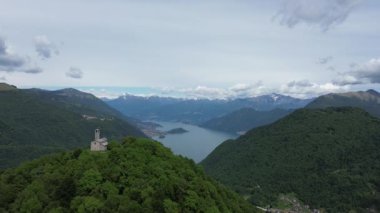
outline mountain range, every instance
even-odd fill
[[[243,133],[248,130],[256,127],[272,123],[292,112],[292,110],[277,109],[269,111],[259,111],[252,108],[243,108],[217,118],[213,118],[199,125],[200,126],[211,129],[227,132],[231,132],[235,133],[238,132]],[[352,107],[357,107],[367,111],[374,116],[380,117],[380,93],[374,90],[370,90],[364,91],[342,93],[332,93],[318,97],[310,102],[305,108],[316,108],[339,107],[349,106]]]
[[[12,86],[1,84],[0,100],[0,168],[4,168],[17,165],[22,161],[32,159],[41,155],[62,150],[88,146],[96,128],[100,128],[105,136],[111,139],[121,138],[128,135],[146,137],[138,128],[128,122],[128,118],[109,106],[99,99],[90,94],[84,93],[74,89],[66,89],[54,91],[49,91],[38,89],[17,89]]]
[[[123,113],[124,115],[134,117],[141,120],[156,120],[181,122],[195,124],[201,124],[209,120],[232,112],[244,108],[252,108],[258,111],[269,111],[277,108],[282,109],[294,109],[301,108],[307,105],[313,99],[299,99],[287,96],[276,94],[270,94],[272,95],[267,95],[249,98],[243,98],[228,100],[217,99],[213,100],[205,99],[191,99],[169,98],[153,96],[151,97],[141,97],[130,95],[125,95],[113,100],[107,100],[106,103]]]

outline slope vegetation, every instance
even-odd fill
[[[141,136],[145,136],[142,132],[130,124],[125,119],[117,117],[119,113],[111,108],[95,97],[91,95],[77,91],[69,95],[63,91],[55,91],[51,92],[47,91],[33,89],[31,90],[9,90],[0,92],[0,168],[4,168],[17,165],[22,161],[34,158],[43,154],[65,149],[88,146],[90,141],[93,137],[94,128],[101,128],[104,135],[110,138],[121,138],[128,135]]]
[[[280,194],[294,193],[301,201],[315,208],[324,208],[329,212],[369,211],[368,209],[380,209],[380,120],[357,108],[328,108],[326,109],[300,109],[271,125],[257,128],[250,131],[245,135],[235,140],[231,140],[223,143],[218,147],[201,163],[208,174],[245,195],[249,196],[253,203],[263,206],[276,203],[276,200]]]
[[[45,157],[25,164],[17,168],[4,171],[0,176],[0,211],[23,212],[146,212],[255,212],[252,206],[236,194],[228,190],[205,175],[203,171],[192,161],[172,154],[170,150],[158,143],[145,139],[127,138],[121,143],[110,143],[108,151],[99,153],[86,150],[77,150]]]
[[[203,127],[220,131],[237,133],[235,132],[244,132],[256,127],[266,125],[274,122],[284,117],[292,112],[292,110],[276,109],[269,111],[258,111],[254,109],[250,108],[244,108],[220,117],[212,119],[200,125]]]

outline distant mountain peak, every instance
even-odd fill
[[[95,96],[89,93],[83,92],[79,90],[72,88],[64,88],[66,89],[57,90],[54,92],[58,95],[66,96],[71,97],[87,98],[91,98],[92,99],[96,98]]]
[[[65,93],[82,93],[82,92],[76,89],[72,88],[66,88],[58,90],[57,91]]]
[[[372,89],[365,91],[350,92],[342,93],[333,93],[326,95],[321,96],[316,99],[305,107],[308,108],[316,108],[337,107],[345,107],[349,106],[353,107],[357,107],[365,110],[374,116],[380,117],[380,93]]]
[[[18,88],[16,86],[5,83],[0,83],[0,91],[4,91],[15,90]]]
[[[270,95],[273,100],[276,101],[283,95],[275,94],[277,93],[273,93]]]
[[[122,98],[127,99],[125,98],[130,97],[134,96],[128,93],[124,93],[124,94],[119,97],[120,98]]]
[[[380,93],[373,89],[370,89],[366,91],[366,92],[376,96],[380,96]]]

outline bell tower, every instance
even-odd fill
[[[98,141],[100,138],[100,129],[96,129],[95,132],[95,141]]]

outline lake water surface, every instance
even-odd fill
[[[159,130],[166,131],[176,128],[182,128],[187,130],[188,132],[181,134],[167,134],[165,138],[153,137],[153,139],[160,142],[172,150],[175,154],[179,154],[187,157],[192,159],[197,163],[204,159],[207,155],[213,151],[218,145],[226,140],[230,139],[234,139],[238,137],[238,135],[223,132],[215,131],[192,125],[174,122],[161,122],[153,121],[159,124],[163,127],[158,128]]]

